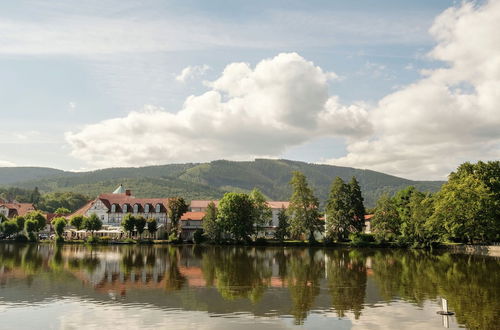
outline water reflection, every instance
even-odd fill
[[[32,302],[49,298],[59,299],[70,295],[105,302],[111,301],[153,305],[161,309],[172,308],[223,315],[243,313],[261,317],[292,317],[295,325],[304,324],[312,313],[335,314],[339,319],[352,315],[354,320],[363,320],[364,313],[369,309],[391,306],[398,300],[415,305],[413,318],[432,301],[438,307],[443,297],[447,300],[449,309],[456,313],[451,320],[472,329],[496,329],[500,315],[500,260],[495,258],[423,251],[287,248],[132,246],[93,247],[78,245],[59,246],[27,244],[0,244],[0,269],[1,301],[5,303]],[[441,316],[435,315],[436,324],[441,326]]]

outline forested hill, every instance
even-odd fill
[[[44,168],[0,168],[0,185],[31,189],[38,187],[41,192],[71,191],[92,196],[113,191],[120,183],[131,189],[137,197],[155,197],[182,196],[187,199],[220,198],[226,191],[237,191],[246,192],[256,187],[271,199],[278,200],[285,200],[289,198],[291,191],[288,183],[292,172],[297,170],[304,173],[321,201],[326,200],[332,180],[337,176],[349,181],[353,175],[358,179],[362,188],[366,205],[372,207],[379,196],[385,192],[392,193],[412,184],[422,191],[437,191],[443,182],[439,181],[413,181],[373,171],[328,165],[311,164],[299,161],[258,159],[254,161],[237,162],[224,160],[195,164],[176,164],[135,168],[112,168],[88,172],[68,172]]]

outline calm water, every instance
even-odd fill
[[[294,328],[323,329],[436,329],[448,328],[500,329],[500,258],[400,250],[277,248],[212,247],[124,246],[101,247],[0,244],[0,329],[69,329],[84,328],[107,329],[167,328],[176,329],[278,329]],[[445,298],[454,316],[443,316],[436,314],[441,308],[441,298]]]

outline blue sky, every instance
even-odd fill
[[[211,90],[209,84],[222,76],[224,68],[231,63],[246,62],[252,68],[262,61],[284,53],[296,53],[325,72],[334,72],[337,78],[327,80],[328,94],[337,97],[341,105],[362,104],[369,114],[383,98],[423,78],[420,70],[433,70],[450,64],[427,54],[440,42],[428,32],[438,16],[449,7],[460,8],[462,2],[439,0],[415,1],[182,1],[63,1],[21,0],[0,3],[0,107],[4,124],[0,134],[0,165],[45,166],[76,170],[90,169],[108,166],[138,166],[158,163],[211,160],[216,157],[243,159],[261,155],[254,152],[231,154],[231,148],[222,143],[220,148],[229,148],[224,152],[201,152],[198,158],[185,157],[180,152],[148,161],[145,157],[136,160],[115,155],[104,162],[101,156],[90,155],[93,151],[80,152],[78,144],[67,137],[67,133],[85,132],[86,126],[126,117],[133,111],[143,111],[146,104],[170,113],[178,113],[191,95],[200,96]],[[309,161],[332,163],[349,153],[348,146],[353,143],[351,134],[328,134],[322,132],[303,139],[290,139],[262,155]],[[399,175],[413,176],[410,168],[394,168],[364,161],[347,163],[341,160],[339,164],[383,170]],[[124,143],[116,130],[113,136],[95,134],[88,138],[89,143],[99,144],[114,139],[116,144]],[[203,66],[203,70],[177,80],[183,69]],[[449,168],[432,171],[432,165],[428,177],[442,178]],[[158,137],[157,143],[167,145],[172,141]],[[376,132],[364,137],[367,141],[379,137]],[[212,143],[205,139],[189,143]],[[478,2],[474,10],[483,6],[485,2]]]

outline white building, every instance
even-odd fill
[[[137,198],[133,196],[130,190],[125,190],[121,184],[112,194],[101,194],[94,200],[89,202],[81,208],[67,217],[70,218],[76,215],[82,215],[87,217],[95,213],[105,226],[119,227],[124,216],[129,213],[135,216],[142,216],[148,219],[155,219],[158,223],[158,233],[164,232],[169,224],[169,220],[167,216],[168,198]]]

